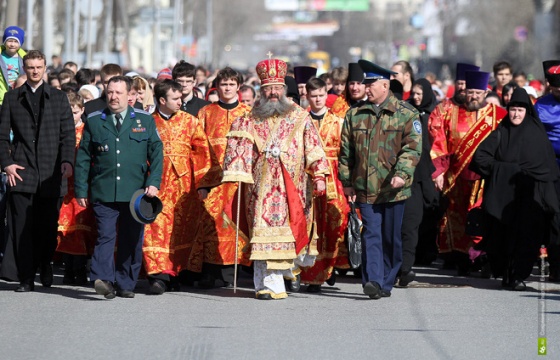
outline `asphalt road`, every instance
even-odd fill
[[[237,291],[221,288],[205,291],[192,287],[184,287],[182,291],[156,296],[146,295],[148,284],[144,279],[138,283],[136,298],[106,300],[96,294],[91,287],[62,286],[62,270],[55,268],[55,285],[51,288],[42,288],[38,282],[33,293],[14,293],[15,284],[0,281],[0,360],[37,359],[335,359],[339,360],[382,359],[560,359],[560,284],[539,283],[540,277],[532,277],[525,292],[501,290],[499,280],[454,277],[451,272],[432,267],[417,268],[417,280],[407,289],[394,289],[391,297],[373,301],[361,293],[361,281],[351,275],[339,276],[334,287],[325,286],[321,294],[306,293],[305,288],[283,300],[263,301],[254,299],[251,276],[241,271]],[[547,338],[547,356],[537,356],[539,332]]]

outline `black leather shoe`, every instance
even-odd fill
[[[382,290],[384,289],[380,290],[380,295],[382,298],[385,297],[389,297],[391,296],[391,292],[386,290]]]
[[[411,282],[415,279],[415,272],[412,270],[402,274],[401,275],[397,283],[397,287],[406,288],[409,284]]]
[[[285,280],[285,284],[287,291],[294,292],[299,292],[299,291],[301,287],[301,279],[300,275],[297,275],[295,279],[296,280]]]
[[[53,283],[53,271],[52,266],[50,263],[46,264],[41,265],[40,278],[41,283],[43,287],[51,287]]]
[[[23,282],[25,283],[20,283],[16,289],[15,288],[15,292],[27,292],[34,291],[34,283]]]
[[[111,282],[103,280],[97,279],[94,283],[94,288],[97,294],[102,295],[107,299],[111,299],[115,298],[115,291]]]
[[[512,290],[517,291],[525,291],[526,289],[526,285],[523,281],[517,280],[515,280],[512,286]]]
[[[308,293],[317,293],[321,292],[321,285],[315,285],[311,284],[313,285],[308,285],[306,290],[307,290]]]
[[[376,300],[381,298],[381,290],[379,285],[375,282],[368,282],[364,285],[363,290],[364,294],[368,295],[371,299],[375,299]]]
[[[150,282],[149,293],[153,295],[159,295],[163,294],[166,290],[166,286],[164,282],[162,280],[156,279]]]
[[[261,293],[256,295],[256,298],[260,300],[272,300],[272,296],[268,293]]]
[[[133,291],[127,290],[118,290],[116,294],[118,296],[122,298],[133,298],[135,297],[135,293]]]
[[[331,276],[326,281],[327,284],[331,286],[334,286],[336,282],[336,274],[335,270],[333,270]]]

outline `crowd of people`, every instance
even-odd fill
[[[549,281],[560,280],[560,171],[560,61],[543,61],[544,83],[513,69],[507,61],[497,61],[491,74],[473,64],[457,63],[454,82],[440,80],[432,73],[416,79],[412,65],[400,59],[388,69],[363,59],[318,75],[316,67],[291,65],[270,55],[244,74],[227,66],[212,72],[182,60],[152,77],[110,63],[95,71],[54,57],[48,67],[45,55],[37,50],[23,51],[24,30],[14,25],[5,29],[0,61],[0,165],[3,170],[0,213],[6,220],[2,230],[0,279],[17,282],[16,292],[34,291],[36,272],[43,287],[53,286],[53,258],[64,263],[63,285],[93,285],[96,293],[107,298],[133,298],[139,276],[148,278],[150,294],[159,295],[191,285],[203,289],[235,286],[238,266],[253,274],[256,299],[281,299],[302,288],[315,294],[336,282],[336,274],[353,269],[361,273],[363,293],[372,299],[389,298],[394,287],[406,288],[415,279],[414,264],[429,265],[441,256],[444,268],[457,270],[457,275],[501,278],[504,289],[523,290],[544,245],[548,248],[550,266]],[[350,207],[356,208],[361,222],[361,268],[352,269],[346,238]]]

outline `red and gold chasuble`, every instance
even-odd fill
[[[199,119],[183,111],[178,111],[167,121],[156,111],[153,115],[164,149],[164,159],[162,177],[159,196],[163,204],[163,209],[154,222],[146,226],[143,247],[144,261],[147,273],[152,274],[164,273],[175,276],[182,270],[186,269],[194,271],[200,269],[202,264],[202,259],[197,255],[201,253],[202,244],[195,241],[196,235],[200,230],[200,218],[204,210],[202,201],[198,199],[197,189],[212,186],[220,182],[220,178],[212,178],[212,174],[208,173],[211,165],[210,146]]]
[[[344,93],[342,93],[342,94],[338,96],[330,110],[330,112],[339,117],[343,119],[346,115],[346,113],[350,107],[349,103],[348,102],[345,97]]]
[[[313,266],[309,268],[304,268],[301,274],[301,281],[306,284],[322,284],[330,277],[335,266],[339,268],[349,268],[347,247],[345,243],[345,232],[348,220],[349,206],[343,192],[343,187],[338,178],[338,157],[340,149],[340,137],[343,119],[328,111],[321,121],[313,120],[314,125],[318,128],[319,135],[322,141],[329,165],[329,175],[326,179],[326,194],[314,199],[318,241],[317,248],[319,253]]]
[[[429,129],[433,142],[431,154],[436,170],[433,175],[434,178],[443,173],[445,181],[444,192],[447,196],[449,203],[447,210],[440,224],[440,233],[438,239],[439,249],[441,253],[456,251],[467,253],[473,242],[480,239],[465,234],[467,212],[482,201],[482,188],[477,175],[468,170],[468,165],[477,147],[490,133],[507,113],[504,109],[491,104],[477,111],[468,111],[462,106],[458,106],[448,101],[439,105],[430,116]]]
[[[286,115],[263,119],[254,118],[249,115],[241,117],[235,120],[228,135],[228,144],[224,160],[224,182],[244,182],[243,190],[251,245],[251,260],[266,260],[268,269],[284,270],[292,268],[297,251],[309,241],[309,231],[312,220],[311,211],[312,191],[311,176],[323,176],[329,173],[329,165],[318,134],[308,113],[296,104],[293,111]]]
[[[78,205],[75,195],[74,188],[74,175],[68,179],[68,193],[64,196],[62,205],[60,211],[58,225],[58,243],[56,251],[73,255],[92,255],[93,249],[97,235],[97,229],[94,215],[91,207],[84,208]],[[83,134],[84,122],[76,128],[76,149],[78,148]]]
[[[204,204],[206,210],[201,220],[203,229],[201,233],[203,246],[203,262],[220,265],[231,265],[235,263],[236,226],[233,220],[235,203],[238,183],[223,183],[211,190]],[[210,142],[214,159],[210,172],[216,174],[221,178],[223,164],[227,141],[226,136],[230,129],[231,125],[236,118],[246,115],[251,110],[250,106],[240,103],[235,108],[228,110],[222,107],[218,102],[206,106],[199,111],[198,115]],[[242,251],[248,245],[248,237],[240,230],[238,246],[238,264],[245,265],[250,265],[248,251]]]

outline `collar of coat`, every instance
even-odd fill
[[[382,112],[385,111],[392,113],[398,112],[397,111],[399,100],[390,92],[386,99],[378,106],[368,101],[363,102],[360,106],[357,107],[357,112],[367,111],[368,112],[372,112],[377,115]]]
[[[43,81],[43,91],[46,99],[50,98],[53,89],[47,82]],[[19,97],[24,97],[28,93],[32,91],[28,88],[28,86],[26,82],[25,84],[24,84],[18,88],[19,90]]]

